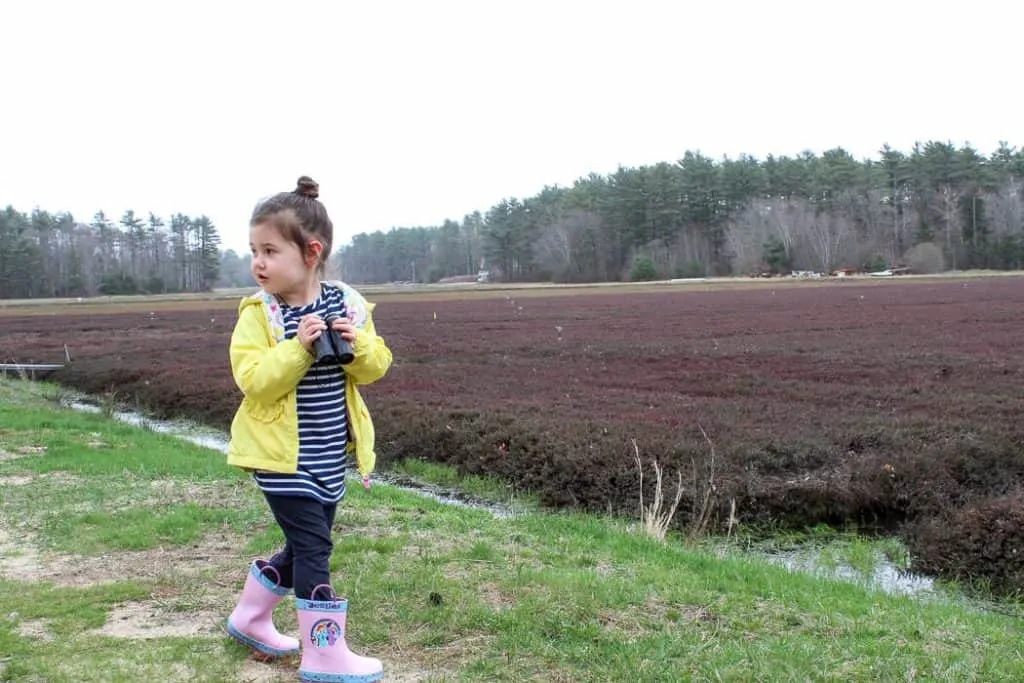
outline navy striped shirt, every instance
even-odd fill
[[[324,503],[337,503],[345,496],[345,487],[347,432],[347,418],[345,398],[345,375],[340,365],[312,365],[299,383],[297,389],[297,403],[299,438],[298,471],[294,474],[256,472],[255,479],[261,489],[269,494],[312,497]],[[317,300],[306,307],[293,307],[281,304],[286,340],[296,336],[299,321],[304,315],[314,314],[325,320],[332,315],[340,316],[343,312],[343,298],[341,290],[324,285]]]

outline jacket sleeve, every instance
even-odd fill
[[[376,334],[371,313],[367,310],[364,325],[356,328],[353,349],[355,357],[353,361],[347,365],[343,366],[346,373],[358,384],[370,384],[382,378],[388,370],[392,362],[392,352],[387,346],[384,339]]]
[[[297,387],[298,383],[312,364],[313,358],[295,338],[271,345],[259,319],[263,314],[260,306],[251,305],[242,309],[231,338],[230,353],[233,377],[245,396],[260,403],[271,404],[281,399]]]

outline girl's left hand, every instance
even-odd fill
[[[342,338],[350,343],[354,341],[356,335],[355,332],[355,327],[351,322],[346,319],[337,319],[331,325],[332,329],[338,332]]]

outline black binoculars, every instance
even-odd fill
[[[327,327],[316,340],[314,348],[316,357],[315,364],[320,365],[329,365],[336,364],[345,365],[351,363],[354,359],[354,351],[352,345],[340,336],[342,335],[332,328],[333,321],[340,319],[338,316],[329,316],[325,321]]]

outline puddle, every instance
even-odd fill
[[[824,558],[824,551],[818,547],[782,552],[755,553],[755,555],[776,564],[781,564],[791,571],[797,571],[825,578],[837,579],[879,588],[888,594],[924,597],[935,597],[944,595],[931,578],[913,573],[898,567],[880,553],[875,553],[873,566],[870,572],[855,568],[847,564]]]
[[[510,518],[515,516],[515,512],[506,506],[479,499],[453,488],[424,483],[406,475],[387,473],[374,473],[374,480],[404,490],[413,492],[445,504],[477,509],[484,509],[490,512],[497,518]]]
[[[200,446],[221,452],[226,453],[228,441],[228,435],[190,423],[159,420],[147,417],[138,412],[117,410],[112,413],[112,417],[120,421],[157,432],[172,435]],[[83,412],[98,413],[102,412],[102,408],[97,405],[80,400],[63,401],[64,406]]]
[[[497,518],[509,518],[514,516],[514,511],[507,506],[478,499],[455,489],[424,483],[410,477],[382,472],[374,472],[372,479],[374,485],[389,486],[428,497],[444,504],[489,511]],[[172,435],[200,446],[226,454],[229,438],[225,433],[205,427],[185,422],[153,419],[135,411],[116,410],[111,414],[114,419],[159,433]],[[63,401],[65,406],[83,412],[98,413],[103,410],[97,405],[80,399]],[[354,483],[362,480],[351,471],[348,478]]]
[[[825,557],[825,553],[819,546],[805,549],[781,551],[749,551],[745,554],[785,566],[789,570],[809,573],[818,576],[837,579],[879,588],[888,593],[926,597],[938,597],[946,595],[930,578],[912,573],[898,567],[879,552],[869,573]],[[480,500],[456,489],[426,484],[406,475],[377,472],[373,476],[374,485],[390,486],[430,498],[445,504],[488,511],[498,518],[510,518],[516,514],[507,506]],[[161,433],[169,434],[221,453],[227,453],[228,434],[192,423],[152,419],[134,411],[117,410],[112,415],[117,420]],[[68,407],[87,412],[102,412],[100,407],[84,399],[64,402]],[[358,485],[359,478],[353,473],[349,475],[354,485]]]

